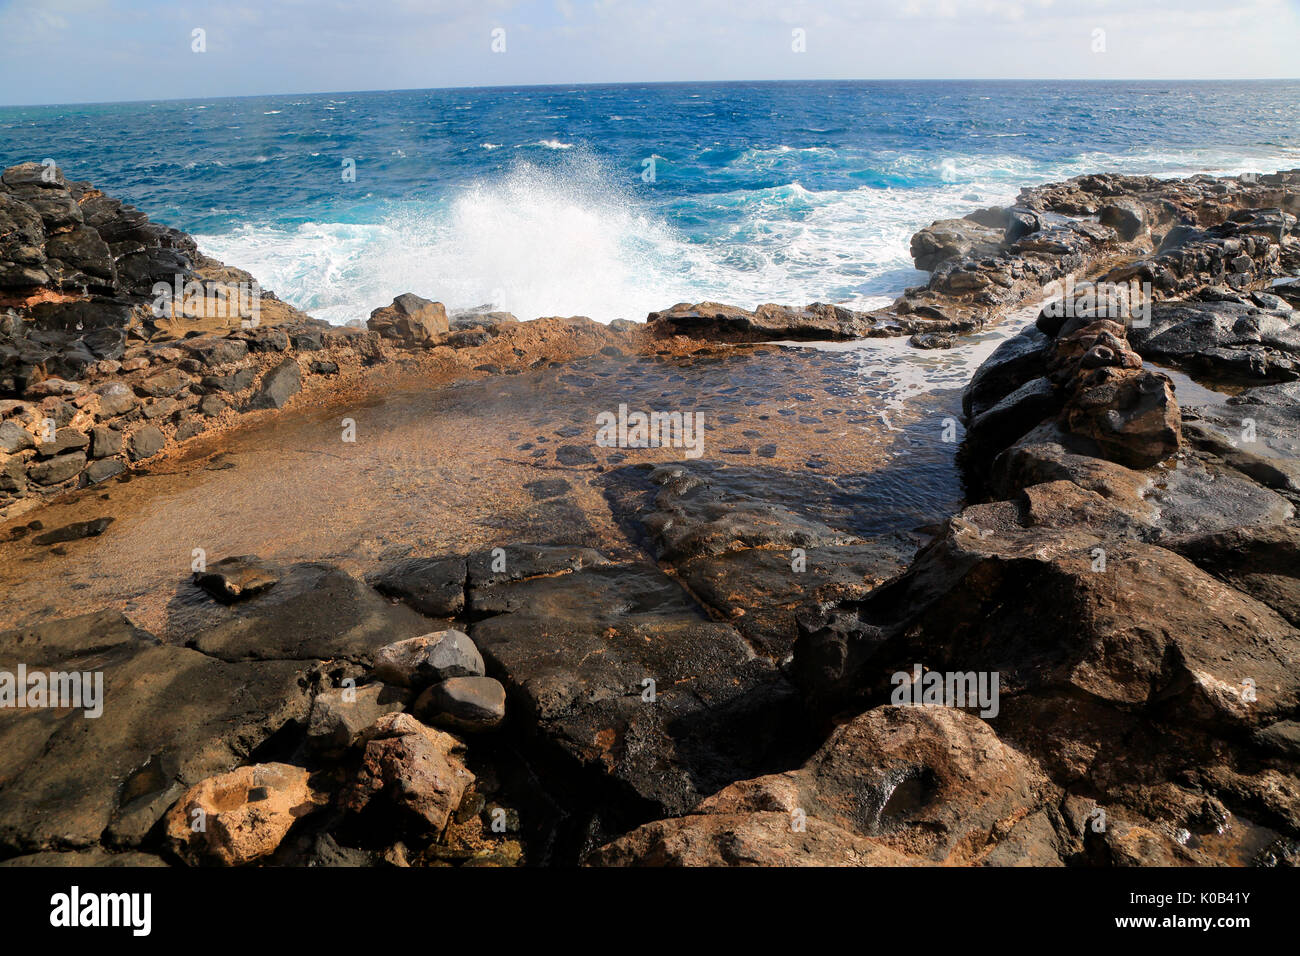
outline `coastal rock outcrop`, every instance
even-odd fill
[[[100,202],[70,185],[36,186],[31,169],[1,181],[0,275],[37,278],[87,323],[49,338],[29,296],[1,319],[0,509],[71,493],[5,534],[11,554],[45,576],[108,557],[155,531],[149,503],[260,456],[264,436],[336,435],[330,388],[405,375],[419,387],[394,396],[343,392],[430,431],[426,394],[436,387],[438,439],[461,455],[466,435],[497,430],[481,473],[456,473],[441,454],[395,469],[393,431],[354,458],[380,502],[331,537],[244,525],[224,536],[231,557],[192,567],[187,540],[174,567],[119,601],[81,578],[64,602],[127,608],[53,620],[29,587],[0,642],[0,667],[101,673],[108,707],[94,720],[74,708],[17,708],[0,727],[0,854],[6,863],[147,861],[203,865],[899,865],[1268,865],[1295,858],[1300,834],[1300,569],[1295,287],[1273,281],[1296,260],[1296,172],[1252,180],[1092,176],[1024,191],[1015,204],[924,229],[913,249],[931,277],[886,310],[675,305],[640,328],[553,317],[525,323],[482,309],[448,318],[440,305],[407,295],[373,314],[370,328],[332,328],[300,316],[254,327],[184,328],[185,316],[128,315],[149,303],[123,281],[113,224],[90,215]],[[993,351],[962,393],[961,477],[930,429],[934,408],[912,402],[873,432],[867,378],[837,351],[753,346],[754,341],[902,335],[942,348],[1077,270],[1103,281],[1148,283],[1150,311],[1109,312],[1087,281]],[[584,415],[628,394],[707,409],[705,458],[592,444]],[[232,440],[159,469],[176,444],[240,420],[259,427],[251,444]],[[948,483],[961,510],[911,500],[915,476]],[[174,236],[194,275],[214,266]],[[336,517],[332,484],[312,514]],[[879,462],[907,461],[903,481]],[[555,401],[535,409],[539,381]]]
[[[797,865],[884,866],[946,864],[1059,864],[1046,776],[1031,761],[1002,742],[985,722],[959,711],[884,706],[872,709],[836,728],[815,755],[797,770],[734,783],[700,803],[689,815],[643,825],[592,853],[587,862],[594,865]]]
[[[367,327],[385,338],[394,339],[408,346],[423,346],[435,341],[449,332],[450,327],[446,311],[442,303],[432,302],[409,292],[395,297],[391,305],[374,310],[367,321]]]

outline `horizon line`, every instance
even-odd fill
[[[469,90],[565,89],[619,87],[701,86],[834,83],[1066,83],[1117,84],[1121,83],[1222,84],[1300,83],[1300,76],[1293,77],[1219,78],[1078,78],[1062,77],[952,78],[930,77],[703,80],[608,81],[571,83],[500,84],[472,84],[430,87],[411,87],[376,89],[296,91],[180,97],[149,97],[121,100],[76,100],[48,103],[0,103],[0,109],[15,109],[126,105],[144,103],[179,103],[210,100],[254,99],[274,97],[348,95]]]

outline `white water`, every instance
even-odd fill
[[[654,205],[625,186],[582,150],[556,150],[563,158],[555,168],[519,163],[503,178],[461,190],[436,203],[412,201],[385,208],[368,223],[313,222],[301,225],[249,224],[229,233],[196,237],[205,252],[251,272],[282,298],[320,318],[339,323],[366,318],[373,309],[408,291],[443,302],[452,310],[490,305],[526,319],[544,315],[585,315],[604,321],[620,317],[643,320],[647,312],[683,301],[715,300],[750,307],[766,302],[801,304],[823,299],[868,309],[890,302],[905,286],[925,281],[907,254],[911,234],[929,222],[1012,200],[1021,187],[1098,170],[1180,175],[1198,171],[1221,174],[1295,166],[1296,155],[1244,157],[1209,151],[1116,157],[1092,153],[1050,168],[1018,156],[959,157],[900,155],[886,166],[889,174],[938,176],[942,184],[923,188],[811,191],[796,183],[764,190],[715,193]],[[798,161],[791,149],[750,152],[736,162],[752,167]]]

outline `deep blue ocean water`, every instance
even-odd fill
[[[690,84],[401,91],[0,109],[0,165],[53,158],[73,177],[135,202],[155,219],[195,233],[205,251],[251,271],[282,297],[332,322],[363,317],[397,293],[410,290],[459,308],[491,304],[525,318],[553,314],[635,318],[678,301],[710,298],[743,305],[827,300],[872,307],[924,277],[912,269],[906,246],[912,231],[939,218],[1010,200],[1021,187],[1097,170],[1172,175],[1300,167],[1300,81],[1227,83],[855,82]],[[346,160],[355,163],[355,181],[344,180]]]

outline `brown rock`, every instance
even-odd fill
[[[229,866],[243,865],[272,854],[297,820],[317,808],[319,799],[308,783],[308,770],[281,763],[269,763],[243,767],[205,780],[189,790],[166,815],[166,834],[176,852],[190,864],[213,863]]]
[[[820,750],[799,770],[738,782],[702,802],[690,816],[647,824],[596,852],[589,862],[652,865],[910,865],[975,863],[991,852],[1021,822],[1037,812],[1052,788],[1032,761],[1000,741],[984,721],[953,708],[881,706],[835,729]]]
[[[1178,452],[1181,439],[1181,415],[1169,378],[1159,373],[1104,367],[1097,369],[1084,378],[1062,412],[1062,423],[1069,432],[1095,440],[1107,459],[1135,468],[1151,467]]]
[[[396,810],[402,824],[422,832],[440,833],[475,778],[460,759],[463,746],[454,736],[425,726],[409,714],[395,713],[380,718],[363,736],[363,752],[356,776],[340,796],[341,807],[358,813],[377,804],[384,805],[386,813]]]
[[[449,332],[450,324],[443,303],[429,301],[408,292],[396,297],[391,305],[374,310],[367,322],[367,327],[385,338],[398,340],[409,346],[427,345]]]

